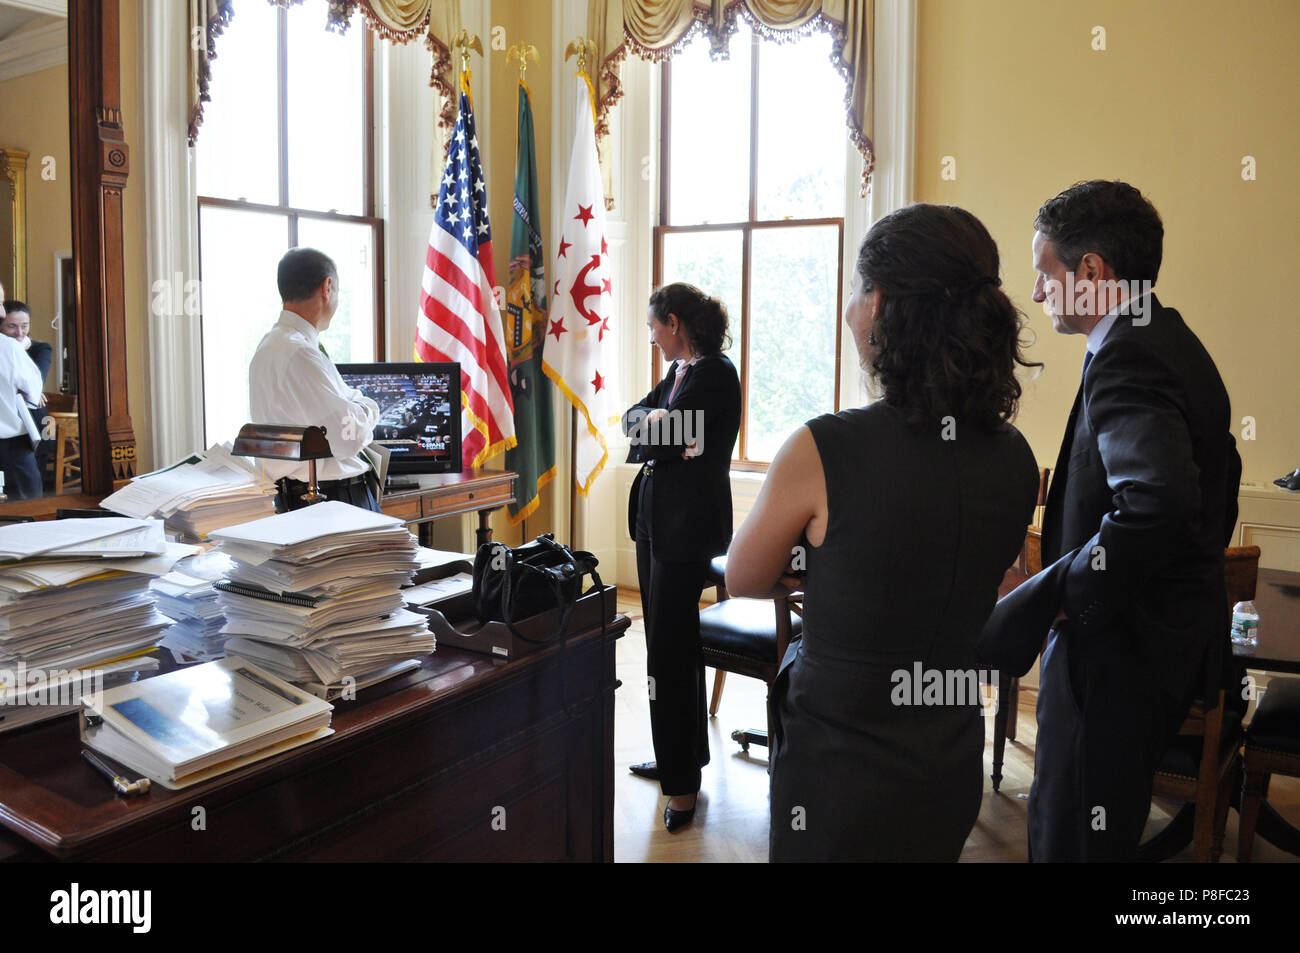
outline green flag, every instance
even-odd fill
[[[506,467],[518,473],[515,503],[508,508],[508,519],[515,526],[538,509],[541,488],[556,475],[551,384],[542,371],[542,355],[546,334],[547,303],[537,181],[533,121],[528,86],[520,79],[518,94],[518,136],[507,297],[503,317],[518,446],[506,451]]]

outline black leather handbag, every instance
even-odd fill
[[[553,534],[544,534],[517,548],[511,548],[499,543],[485,543],[477,550],[473,571],[473,593],[475,612],[479,622],[500,621],[509,625],[513,634],[524,641],[540,644],[560,638],[566,630],[576,602],[583,594],[583,580],[589,574],[604,598],[604,588],[596,568],[598,560],[591,552],[572,550],[554,540]],[[554,609],[560,609],[560,614],[554,633],[546,640],[529,639],[514,629],[514,622]]]

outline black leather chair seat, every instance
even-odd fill
[[[732,598],[705,608],[700,614],[700,626],[701,642],[704,649],[775,666],[777,662],[776,618],[772,600],[761,600]],[[802,619],[795,614],[792,619],[792,638],[798,637],[802,631]]]
[[[1161,773],[1193,778],[1198,776],[1203,743],[1201,736],[1181,735],[1175,737],[1157,769]],[[1242,732],[1241,717],[1238,712],[1229,709],[1224,712],[1220,750],[1221,763],[1233,748],[1240,744]]]
[[[1256,711],[1248,730],[1248,742],[1254,747],[1300,754],[1300,678],[1272,678]]]

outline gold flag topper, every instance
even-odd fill
[[[463,28],[457,37],[453,40],[452,47],[453,54],[458,47],[460,49],[461,63],[461,72],[468,72],[469,52],[474,51],[482,58],[483,50],[480,38]]]
[[[507,52],[507,64],[519,60],[520,78],[521,82],[525,81],[525,75],[529,59],[536,65],[540,62],[538,51],[534,45],[525,43],[511,45]]]
[[[594,63],[596,52],[596,43],[580,35],[576,40],[569,43],[566,48],[565,61],[577,54],[577,68],[579,72],[586,72],[586,64],[589,57]]]

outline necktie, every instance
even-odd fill
[[[682,364],[679,369],[672,389],[670,393],[668,403],[671,404],[679,391],[685,376],[690,366]]]

